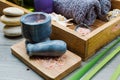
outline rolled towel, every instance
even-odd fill
[[[27,50],[29,56],[47,56],[54,57],[63,55],[66,51],[67,50],[67,46],[65,42],[60,40],[51,40],[53,41],[48,40],[48,41],[37,43],[33,44],[26,42],[26,46]]]
[[[82,23],[81,22],[88,25],[92,25],[95,20],[97,16],[96,12],[94,11],[97,10],[100,14],[101,12],[101,7],[98,0],[54,0],[54,11],[57,13],[59,13],[68,18],[73,18],[74,21],[78,24]]]
[[[102,19],[107,11],[105,8],[105,10],[101,8],[103,8],[107,6],[107,4],[106,6],[107,1],[109,1],[111,0],[106,0],[106,2],[103,4],[102,4],[104,0],[54,0],[54,12],[61,14],[67,18],[73,18],[74,21],[78,24],[83,23],[88,25],[92,25],[96,19],[97,17],[97,16],[101,19]],[[104,5],[104,7],[102,7],[100,6]],[[108,5],[110,5],[109,3]],[[108,10],[108,7],[107,8]],[[103,13],[105,14],[102,14]]]
[[[105,15],[110,11],[111,7],[111,0],[99,0],[101,7],[101,14],[104,15]]]
[[[99,16],[98,14],[98,18],[104,21],[107,21],[107,18],[106,18],[109,11],[110,11],[111,7],[111,0],[98,0],[101,6],[101,15],[103,16]]]

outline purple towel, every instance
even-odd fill
[[[111,0],[99,0],[101,7],[101,12],[104,16],[105,15],[110,11],[111,7]]]
[[[67,18],[73,18],[74,21],[78,24],[83,23],[88,25],[92,25],[95,21],[98,16],[101,20],[104,16],[105,16],[108,11],[110,10],[111,6],[110,0],[54,0],[54,12],[61,14]]]

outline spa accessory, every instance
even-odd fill
[[[5,36],[10,38],[11,37],[18,37],[22,35],[20,23],[20,19],[21,17],[24,13],[24,11],[18,8],[14,7],[6,7],[8,8],[4,8],[3,10],[4,16],[3,14],[0,18],[0,21],[4,23],[5,25],[3,29],[4,34]]]
[[[51,18],[49,14],[42,12],[33,12],[35,13],[30,13],[25,15],[21,17],[22,29],[23,36],[26,38],[26,48],[27,52],[30,57],[33,56],[42,56],[57,57],[62,55],[66,52],[67,48],[67,46],[65,42],[61,40],[50,40],[49,38],[52,30],[51,29]]]
[[[5,16],[7,15],[2,15],[0,19],[1,21],[2,22],[8,26],[19,26],[20,24],[20,16],[15,17]]]
[[[54,40],[50,41],[51,40],[39,43],[34,44],[28,43],[27,42],[27,46],[25,47],[27,47],[27,51],[29,56],[49,56],[52,57],[50,56],[54,57],[63,55],[66,51],[67,50],[66,47],[66,43],[64,41],[58,40]]]
[[[3,8],[3,13],[7,16],[22,16],[24,13],[24,11],[18,8],[14,7],[9,7],[4,9]]]
[[[93,68],[87,75],[84,75],[86,76],[82,79],[85,80],[90,80],[99,70],[103,67],[116,55],[120,52],[120,46],[118,46],[115,50],[106,57],[99,63],[97,63],[99,64],[94,67]],[[114,80],[116,80],[115,78]]]
[[[35,10],[35,11],[39,12],[39,11],[48,13],[52,13],[53,4],[53,0],[34,0]]]
[[[105,17],[107,13],[110,9],[111,8],[111,4],[110,0],[53,0],[54,2],[54,12],[55,12],[64,16],[69,19],[72,18],[73,18],[74,21],[78,24],[82,23],[81,22],[88,25],[92,25],[95,21],[97,17],[98,17],[103,20]]]
[[[53,13],[50,14],[50,15],[52,19],[52,21],[54,21],[63,26],[66,27],[70,25],[73,25],[73,23],[68,23],[74,19],[68,19],[63,16],[59,14]]]
[[[100,53],[94,58],[90,61],[89,62],[89,63],[85,65],[72,75],[69,79],[70,80],[78,80],[86,74],[98,61],[111,49],[119,42],[120,42],[120,38],[119,37],[116,41],[111,44],[111,46],[110,46],[106,49],[104,50]]]
[[[8,26],[4,26],[3,31],[5,36],[10,36],[8,37],[12,36],[11,37],[21,36],[22,34],[21,30],[21,26],[16,26],[14,27],[10,26],[12,27]]]
[[[120,75],[120,64],[119,64],[115,71],[112,75],[110,79],[111,80],[118,80],[118,78]]]
[[[23,36],[25,37],[28,42],[33,43],[43,42],[45,40],[49,37],[50,37],[51,31],[52,31],[51,28],[51,18],[48,14],[41,12],[33,12],[35,13],[30,13],[25,15],[21,17],[22,29]]]
[[[115,9],[112,11],[108,12],[107,16],[107,20],[109,20],[109,21],[114,19],[119,16],[120,16],[120,10],[119,9]]]

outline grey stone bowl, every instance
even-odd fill
[[[30,13],[22,16],[20,20],[21,21],[22,29],[22,34],[24,38],[26,38],[27,41],[31,43],[35,43],[42,42],[48,38],[48,36],[49,38],[52,31],[51,28],[51,18],[47,13],[41,12],[33,12],[35,13]]]

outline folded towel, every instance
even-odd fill
[[[54,0],[54,12],[61,14],[67,18],[73,18],[74,21],[78,24],[83,23],[88,25],[92,25],[96,19],[97,17],[97,15],[100,19],[104,17],[105,14],[109,11],[111,4],[110,4],[110,0]],[[107,4],[108,2],[109,4]]]

